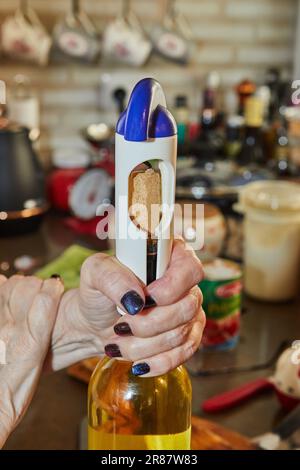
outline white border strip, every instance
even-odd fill
[[[297,24],[296,31],[295,45],[294,56],[294,79],[300,79],[300,0],[298,0]]]

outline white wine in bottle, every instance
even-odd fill
[[[119,260],[134,272],[144,284],[148,285],[156,279],[164,274],[169,262],[172,243],[171,237],[166,235],[172,223],[175,186],[176,148],[177,144],[176,125],[173,118],[165,107],[165,99],[160,85],[154,79],[144,79],[137,84],[132,93],[126,112],[121,117],[117,125],[116,146],[116,255]],[[138,377],[132,373],[132,363],[118,358],[105,358],[97,366],[91,378],[88,393],[88,448],[97,450],[190,450],[191,416],[191,384],[185,368],[180,366],[164,375],[153,377]],[[118,236],[118,227],[123,225],[128,230],[127,235],[134,234],[131,238]],[[126,201],[128,208],[121,208],[120,198]],[[171,209],[168,213],[165,206]]]
[[[88,394],[88,413],[89,417],[88,432],[88,449],[96,450],[189,450],[191,434],[191,384],[185,368],[181,366],[162,376],[146,378],[136,377],[131,372],[131,363],[123,360],[105,358],[99,363],[94,372],[90,382]]]

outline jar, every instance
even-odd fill
[[[269,301],[284,301],[294,298],[299,291],[300,243],[300,185],[295,183],[280,181],[262,181],[250,183],[242,190],[239,196],[239,202],[237,209],[244,213],[245,217],[244,224],[244,286],[246,293],[258,299]]]
[[[191,244],[197,255],[201,261],[209,261],[219,256],[222,250],[226,235],[226,226],[224,217],[218,207],[210,203],[196,202],[189,200],[178,200],[175,205],[174,217],[175,235],[182,235],[186,242]],[[197,206],[201,209],[197,212]]]

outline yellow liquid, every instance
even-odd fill
[[[146,378],[136,377],[131,374],[131,362],[105,358],[98,364],[91,378],[88,394],[88,417],[89,421],[88,448],[92,450],[190,450],[191,408],[191,384],[185,368],[181,366],[165,375],[152,378]]]
[[[99,431],[89,426],[88,429],[88,441],[90,450],[190,450],[191,430],[190,428],[182,433],[166,435],[132,435],[112,434],[106,433],[100,430]]]

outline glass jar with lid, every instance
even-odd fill
[[[261,181],[248,184],[240,193],[237,209],[244,213],[245,217],[244,226],[244,286],[247,293],[256,298],[268,301],[284,301],[294,298],[299,291],[300,253],[300,184],[284,181]]]

